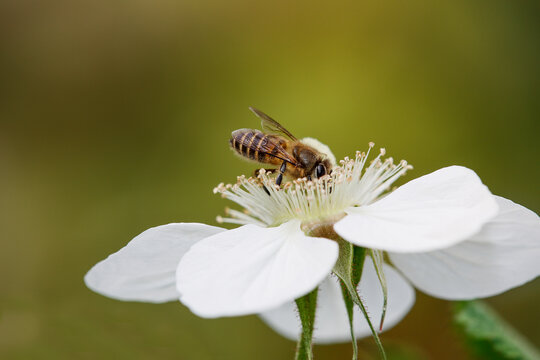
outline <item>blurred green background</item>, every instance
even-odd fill
[[[297,137],[314,136],[331,146],[338,159],[364,149],[371,140],[396,159],[406,158],[415,167],[402,182],[451,164],[460,164],[474,169],[494,193],[513,199],[536,212],[540,210],[539,168],[540,66],[540,3],[536,1],[458,1],[434,3],[426,0],[381,3],[374,1],[276,1],[272,2],[183,0],[133,1],[74,0],[9,0],[0,2],[0,242],[0,357],[4,359],[292,359],[295,345],[272,332],[255,316],[211,320],[199,319],[179,303],[160,305],[118,302],[95,294],[83,286],[83,275],[94,264],[149,227],[170,222],[191,221],[215,224],[215,217],[229,204],[211,192],[219,181],[233,182],[237,174],[253,172],[253,165],[239,161],[227,148],[230,131],[260,124],[246,107],[255,105],[287,126]],[[450,304],[418,293],[417,304],[403,322],[382,336],[388,346],[407,344],[430,359],[459,359],[467,356],[450,325]],[[538,318],[540,280],[488,300],[490,304],[535,344],[540,345]],[[315,347],[316,359],[350,359],[351,344]],[[363,350],[376,354],[370,339],[360,342]]]

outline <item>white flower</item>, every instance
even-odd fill
[[[239,177],[236,185],[220,185],[214,190],[243,207],[244,211],[228,210],[228,217],[219,220],[243,225],[235,229],[228,230],[201,224],[171,224],[149,229],[134,239],[125,247],[93,267],[85,277],[87,286],[104,295],[123,300],[160,302],[178,299],[201,317],[213,317],[258,314],[272,327],[284,336],[295,339],[301,330],[292,301],[321,285],[314,336],[316,342],[337,342],[350,340],[347,316],[338,284],[329,277],[338,257],[337,242],[324,237],[331,232],[358,246],[387,251],[392,262],[417,288],[431,295],[446,299],[467,299],[494,295],[533,279],[540,274],[540,222],[536,214],[508,200],[493,196],[472,170],[457,166],[444,168],[405,184],[393,192],[387,193],[392,183],[410,168],[404,161],[395,166],[391,159],[383,160],[384,150],[366,167],[369,152],[357,154],[354,160],[345,159],[331,174],[312,181],[300,179],[277,188],[272,177],[263,172],[258,178]],[[384,270],[388,289],[387,329],[400,321],[414,303],[414,291],[397,271],[385,264]],[[382,296],[378,278],[371,261],[366,260],[359,290],[372,313],[382,309]],[[355,331],[359,337],[370,334],[363,316],[355,316]]]

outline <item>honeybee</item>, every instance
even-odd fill
[[[306,177],[309,181],[313,178],[319,178],[330,172],[332,164],[325,154],[306,144],[299,140],[294,136],[279,123],[261,111],[251,107],[249,109],[260,119],[263,131],[252,129],[239,129],[232,132],[229,143],[232,149],[236,151],[242,157],[261,163],[279,166],[279,172],[276,178],[276,185],[280,185],[285,175],[295,178],[302,178]]]

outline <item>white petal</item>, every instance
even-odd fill
[[[305,236],[300,229],[300,222],[295,219],[278,227],[272,228],[265,228],[254,225],[247,225],[215,235],[200,242],[193,246],[180,262],[177,273],[177,286],[181,296],[180,300],[196,314],[203,317],[235,316],[262,312],[281,305],[305,294],[314,289],[331,271],[337,259],[338,253],[338,244],[328,239]]]
[[[492,195],[472,170],[457,166],[450,166],[411,181],[373,204],[349,209],[348,215],[334,226],[337,233],[347,240],[359,246],[395,252],[423,252],[446,248],[459,242],[479,231],[482,225],[497,214],[497,205]]]
[[[319,344],[345,342],[351,341],[348,319],[339,284],[336,278],[330,276],[321,284],[319,292],[314,333],[314,342]],[[383,331],[390,329],[400,321],[408,312],[416,300],[414,290],[402,276],[390,266],[385,265],[384,269],[388,284],[388,306]],[[382,292],[372,261],[367,257],[361,281],[358,288],[361,296],[369,312],[372,323],[377,330],[378,328],[383,302]],[[297,340],[301,330],[301,326],[295,303],[291,302],[259,315],[272,328],[281,335],[293,341]],[[370,336],[371,333],[367,323],[359,309],[355,306],[354,321],[355,333],[358,338]]]
[[[447,249],[419,254],[390,254],[391,260],[412,282],[418,289],[433,296],[449,300],[480,298],[495,295],[534,279],[540,275],[540,219],[535,213],[502,197],[495,197],[500,208],[499,214],[485,225],[480,232],[465,241]]]
[[[103,295],[120,300],[152,302],[158,303],[167,301],[178,300],[179,296],[175,284],[175,272],[181,258],[194,243],[225,230],[220,228],[196,223],[174,223],[148,229],[129,242],[126,246],[94,266],[86,275],[84,279],[87,286],[94,291]]]

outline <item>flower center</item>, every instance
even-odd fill
[[[275,183],[275,175],[268,173],[262,169],[257,177],[251,177],[239,176],[236,184],[220,184],[214,189],[214,193],[219,193],[224,197],[240,205],[245,211],[226,209],[226,217],[218,216],[216,221],[240,224],[256,224],[262,226],[276,226],[292,219],[299,219],[307,226],[314,226],[318,223],[333,223],[341,218],[347,208],[366,205],[370,204],[375,201],[402,175],[412,167],[403,160],[398,164],[394,164],[392,158],[382,159],[385,154],[385,150],[381,149],[379,155],[366,167],[366,163],[374,144],[370,142],[368,152],[361,152],[357,151],[354,159],[346,158],[340,161],[340,165],[333,168],[331,174],[312,180],[304,178],[291,181],[279,187]]]

